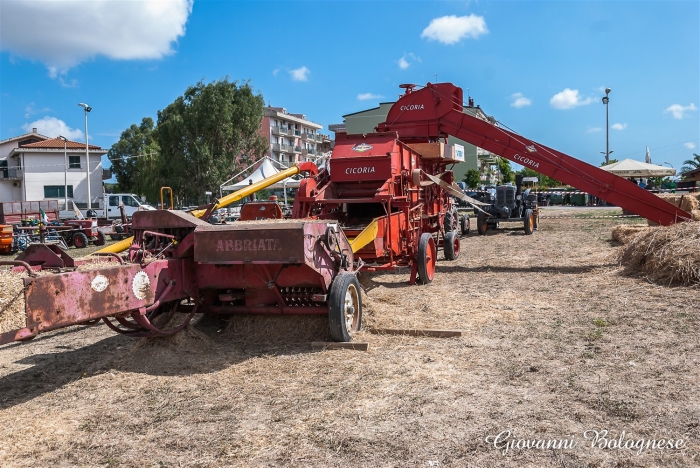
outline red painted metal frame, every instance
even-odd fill
[[[453,136],[539,172],[662,225],[668,225],[690,219],[689,214],[651,193],[620,177],[572,157],[463,112],[462,90],[450,83],[429,84],[415,92],[411,86],[406,87],[407,91],[390,109],[386,121],[377,127],[379,132],[396,131],[404,142],[424,142]]]

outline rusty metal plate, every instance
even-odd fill
[[[158,230],[166,228],[193,228],[197,226],[208,225],[206,222],[186,212],[177,210],[154,210],[150,211],[138,211],[133,214],[132,219],[132,228],[142,230]]]
[[[180,260],[163,260],[151,263],[143,268],[137,264],[115,266],[92,270],[70,272],[24,279],[27,320],[27,326],[31,327],[36,326],[40,332],[62,327],[151,305],[170,280],[176,280],[175,290],[168,294],[168,299],[182,296],[181,286],[182,269]]]
[[[240,222],[229,225],[215,225],[199,226],[195,231],[195,241],[194,258],[196,262],[222,264],[258,262],[291,263],[303,263],[305,255],[305,225],[310,223],[300,222],[264,223],[250,222]]]

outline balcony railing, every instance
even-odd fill
[[[277,126],[272,126],[271,129],[272,133],[276,135],[279,135],[286,134],[286,130],[282,131],[282,128]]]
[[[19,168],[0,168],[0,180],[23,180],[23,169]]]
[[[271,143],[271,149],[274,151],[280,151],[280,144],[273,143],[272,145]]]
[[[289,145],[279,145],[280,147],[280,151],[288,152],[292,152],[293,151],[293,147]]]
[[[293,151],[296,153],[301,153],[302,149],[300,146],[294,146]]]

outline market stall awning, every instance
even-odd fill
[[[676,174],[676,170],[672,168],[656,165],[630,159],[626,159],[621,161],[601,167],[604,170],[622,177],[629,177],[638,178],[670,176],[674,176]]]
[[[221,186],[221,191],[234,191],[244,188],[252,183],[254,184],[279,172],[279,170],[275,168],[269,159],[265,158],[257,169],[248,176],[245,176],[241,181],[228,185]],[[290,177],[274,184],[269,187],[274,189],[289,188],[298,188],[300,182]]]

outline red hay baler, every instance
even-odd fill
[[[454,185],[451,167],[457,160],[446,140],[453,135],[664,225],[689,219],[689,214],[619,177],[463,112],[462,90],[449,83],[429,84],[416,92],[414,85],[401,85],[407,92],[394,104],[376,133],[364,135],[336,134],[336,146],[326,166],[319,171],[313,163],[303,163],[228,196],[210,206],[190,213],[166,210],[136,212],[131,220],[134,236],[125,255],[111,249],[108,266],[67,272],[85,261],[73,260],[64,251],[38,247],[15,265],[32,273],[24,281],[26,327],[0,333],[0,344],[33,338],[39,333],[71,325],[102,320],[116,331],[132,337],[171,335],[184,328],[196,312],[216,314],[256,313],[273,314],[328,314],[331,337],[346,342],[361,325],[362,305],[357,272],[411,267],[410,282],[429,283],[434,278],[438,249],[442,245],[446,259],[456,259],[460,252],[457,213],[449,194],[470,200]],[[292,219],[275,219],[264,203],[249,208],[248,219],[266,219],[215,225],[203,222],[212,211],[298,172],[309,173],[301,182],[294,203]],[[35,276],[34,270],[51,267],[59,273]],[[186,315],[175,325],[167,325],[178,312]]]

